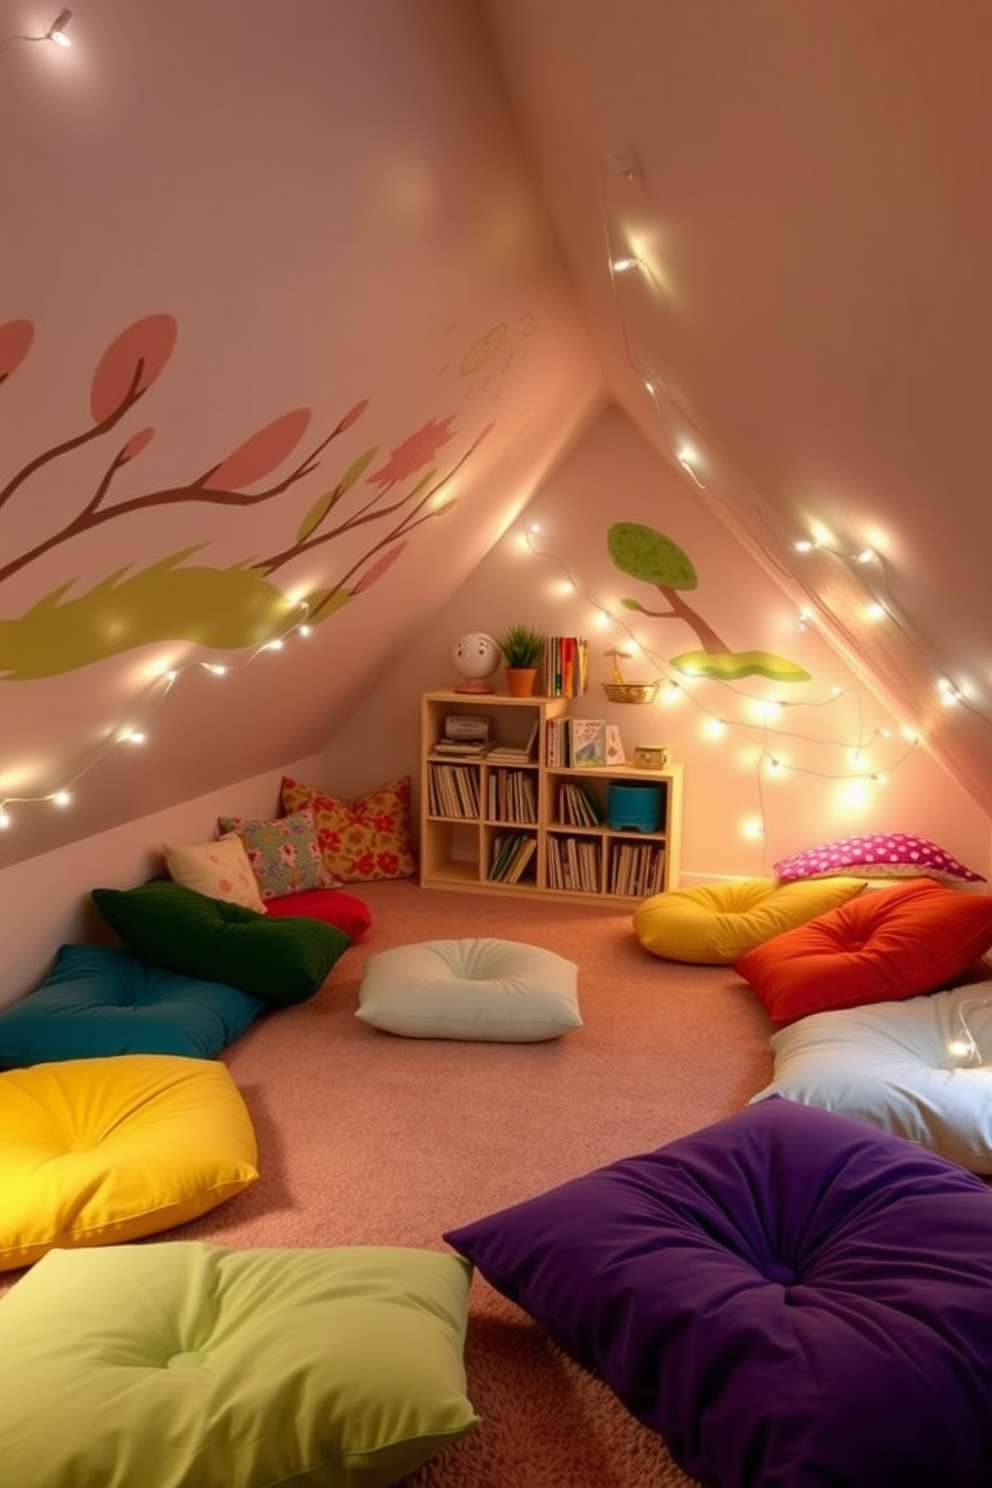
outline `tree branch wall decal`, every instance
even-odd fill
[[[381,579],[405,549],[412,533],[455,505],[442,499],[443,487],[479,447],[494,425],[485,426],[447,472],[439,473],[434,462],[440,448],[455,438],[452,417],[430,420],[395,446],[377,469],[378,445],[369,446],[310,507],[301,521],[286,509],[291,539],[276,551],[219,568],[188,561],[206,545],[192,542],[134,573],[127,564],[76,597],[68,598],[75,576],[40,598],[20,617],[0,620],[0,677],[9,680],[54,676],[152,641],[183,639],[233,649],[258,644],[284,617],[288,600],[272,576],[295,560],[325,548],[329,568],[335,547],[347,535],[367,529],[367,547],[345,559],[341,572],[308,597],[310,624],[326,620]],[[333,443],[365,415],[370,400],[358,400],[325,435],[297,453],[312,423],[312,410],[300,407],[279,415],[214,464],[183,484],[112,500],[112,489],[119,472],[142,454],[156,435],[151,426],[129,433],[109,456],[94,488],[71,518],[0,564],[0,584],[79,537],[139,513],[167,507],[219,506],[236,510],[264,505],[293,490],[319,467]],[[92,424],[31,458],[0,487],[0,511],[11,504],[39,472],[108,437],[149,393],[172,357],[178,334],[174,318],[156,313],[130,324],[105,348],[89,386]],[[34,342],[34,326],[25,319],[0,324],[0,388],[25,363]]]
[[[701,647],[670,657],[670,666],[684,673],[724,681],[737,680],[750,675],[760,675],[781,682],[811,681],[811,674],[794,661],[763,650],[733,651],[697,610],[681,596],[697,588],[699,579],[690,558],[674,540],[645,524],[624,522],[611,525],[606,536],[610,558],[619,571],[654,586],[665,603],[666,609],[651,609],[634,596],[622,599],[623,607],[651,618],[682,621],[695,633]]]

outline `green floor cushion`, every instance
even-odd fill
[[[237,1250],[190,1241],[173,1241],[88,1252],[52,1252],[0,1302],[0,1425],[4,1488],[52,1488],[87,1483],[137,1488],[214,1488],[223,1483],[251,1488],[386,1488],[471,1431],[478,1421],[466,1392],[463,1356],[470,1268],[460,1257],[411,1248],[371,1247]]]
[[[0,1074],[0,1271],[29,1266],[54,1248],[101,1246],[155,1234],[203,1214],[249,1186],[258,1179],[256,1139],[248,1109],[227,1068],[220,1062],[166,1055],[135,1054],[41,1064]]]
[[[784,883],[768,878],[730,880],[659,893],[642,901],[634,911],[633,928],[637,938],[647,951],[664,958],[692,964],[731,964],[753,947],[844,903],[864,890],[864,880],[837,876],[827,881]]]
[[[211,1059],[245,1031],[267,1005],[263,1000],[235,987],[175,972],[146,961],[123,948],[108,946],[62,945],[48,976],[32,993],[0,1012],[0,1067],[8,1068],[69,1059],[131,1053],[160,1053]]]
[[[169,880],[154,880],[130,889],[94,888],[91,897],[104,918],[133,953],[177,972],[227,983],[273,1003],[292,1004],[313,996],[352,941],[339,927],[311,918],[273,918],[227,901],[212,898]]]

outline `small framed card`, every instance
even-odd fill
[[[626,756],[619,728],[616,724],[608,723],[606,733],[606,764],[612,766],[618,766],[626,763]]]

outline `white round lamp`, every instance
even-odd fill
[[[456,693],[487,694],[495,691],[487,680],[497,670],[502,658],[500,647],[493,637],[485,633],[470,633],[458,640],[452,650],[452,658],[455,670],[462,680],[453,688]]]

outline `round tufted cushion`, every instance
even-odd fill
[[[99,1246],[147,1236],[192,1219],[248,1187],[258,1178],[256,1140],[246,1105],[226,1067],[218,1062],[167,1055],[136,1054],[39,1064],[0,1075],[0,1270],[29,1266],[54,1247]]]
[[[409,1248],[376,1247],[233,1250],[199,1243],[175,1241],[88,1252],[52,1252],[0,1301],[0,1438],[4,1488],[65,1488],[85,1484],[122,1488],[277,1488],[387,1488],[476,1426],[477,1418],[466,1395],[462,1353],[467,1310],[469,1270],[459,1257]]]
[[[635,1416],[661,1434],[681,1468],[710,1488],[781,1488],[832,1484],[908,1488],[971,1488],[985,1480],[992,1455],[992,1193],[977,1177],[903,1140],[842,1116],[773,1097],[658,1150],[619,1161],[444,1236],[492,1285],[532,1315],[571,1356],[605,1380]]]
[[[663,892],[643,900],[634,911],[633,928],[640,943],[655,955],[682,962],[702,964],[730,964],[756,945],[848,901],[865,888],[863,880],[837,877],[827,880],[785,884],[766,878],[734,880]]]
[[[992,1175],[992,981],[898,1001],[812,1014],[773,1034],[771,1043],[775,1059],[773,1080],[753,1100],[776,1094],[809,1105],[840,1112],[909,1139],[977,1173]],[[952,1054],[951,1045],[966,1033],[974,1040],[975,1054]]]
[[[481,938],[432,941],[398,947],[368,958],[359,994],[358,1018],[381,1030],[409,1037],[517,1042],[548,1041],[582,1025],[577,996],[577,965],[544,948],[502,939]]]

